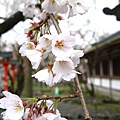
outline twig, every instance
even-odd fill
[[[53,14],[51,14],[53,13],[49,14],[50,18],[52,21],[56,29],[58,34],[60,34],[62,32],[58,24],[58,22]]]
[[[76,91],[76,93],[65,96],[51,96],[43,95],[40,97],[36,98],[32,98],[32,101],[33,100],[40,101],[38,100],[43,100],[56,99],[57,100],[58,99],[60,101],[64,100],[62,99],[71,98],[75,98],[79,96],[79,95]],[[31,98],[22,98],[23,102],[24,101],[31,99]]]
[[[77,93],[73,94],[71,94],[67,96],[57,96],[59,97],[53,96],[49,96],[43,95],[42,97],[38,97],[38,101],[41,100],[56,99],[59,99],[60,101],[67,98],[75,98],[79,96],[79,94]]]
[[[77,74],[76,77],[74,80],[76,86],[77,92],[79,96],[82,106],[84,113],[84,120],[92,120],[92,118],[91,118],[87,109],[87,108],[84,97],[82,91],[79,81]]]

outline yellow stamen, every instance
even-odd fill
[[[59,61],[61,65],[65,64],[65,61]]]
[[[60,41],[56,41],[56,42],[55,46],[58,47],[62,47],[63,45],[63,41],[58,42]]]
[[[30,43],[28,43],[27,46],[28,49],[34,49],[33,45]]]
[[[51,0],[52,4],[56,3],[55,2],[55,0]]]
[[[19,109],[20,111],[21,107],[19,104],[15,107],[14,106],[14,110],[18,111]]]
[[[50,40],[48,38],[44,38],[45,42],[46,41]]]

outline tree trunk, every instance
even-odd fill
[[[26,97],[32,97],[33,95],[33,84],[31,74],[32,76],[32,69],[30,61],[25,57],[24,60],[24,69],[25,79],[24,83],[23,96]]]

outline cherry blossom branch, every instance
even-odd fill
[[[42,25],[46,23],[48,19],[48,16],[44,21],[40,21],[38,25],[36,26],[34,26],[34,30],[39,29]]]
[[[38,101],[41,100],[56,99],[58,99],[60,101],[64,100],[62,99],[71,98],[75,98],[79,96],[80,95],[76,92],[75,94],[71,94],[67,96],[57,96],[59,97],[53,96],[49,96],[43,95],[42,97],[38,97]]]
[[[76,91],[76,93],[65,96],[57,96],[59,97],[55,96],[52,96],[42,95],[42,97],[34,98],[30,99],[32,98],[22,98],[23,101],[31,99],[31,100],[36,101],[42,100],[55,99],[61,101],[64,99],[69,98],[75,98],[79,96],[79,95]]]
[[[92,118],[91,118],[87,109],[87,108],[83,94],[79,81],[77,74],[76,77],[74,80],[76,87],[77,92],[79,95],[79,97],[81,101],[82,106],[84,113],[84,120],[92,120]]]
[[[50,18],[52,21],[56,29],[58,34],[60,34],[62,32],[58,24],[58,22],[53,14],[51,14],[53,13],[49,14]]]
[[[92,118],[91,118],[87,109],[87,108],[84,97],[82,91],[79,81],[77,74],[76,77],[74,80],[76,86],[76,90],[78,94],[77,95],[79,96],[82,106],[84,113],[84,120],[92,120]],[[56,19],[55,18],[53,14],[50,14],[50,18],[52,21],[59,35],[61,32],[61,30]]]

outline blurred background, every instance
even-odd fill
[[[87,13],[82,15],[78,15],[72,18],[65,20],[60,21],[60,26],[63,31],[70,31],[71,34],[75,36],[77,44],[75,47],[84,51],[84,56],[80,60],[80,64],[76,69],[82,73],[78,76],[80,81],[81,85],[89,111],[94,120],[120,120],[120,0],[109,0],[109,3],[107,0],[101,1],[94,0],[92,6]],[[0,91],[7,90],[13,93],[17,94],[22,97],[38,97],[44,94],[56,96],[61,96],[75,93],[75,86],[73,82],[63,82],[53,87],[49,87],[42,83],[40,83],[35,79],[31,78],[31,76],[35,71],[33,70],[29,61],[27,58],[21,56],[18,51],[20,47],[15,41],[15,37],[23,32],[22,26],[25,19],[26,19],[24,15],[19,11],[17,6],[21,5],[19,0],[0,0],[0,62]],[[62,114],[64,116],[70,120],[75,120],[82,119],[83,115],[83,112],[79,98],[75,98],[71,99],[67,99],[60,102],[58,107]],[[48,58],[39,66],[39,70],[45,65],[50,58]],[[53,34],[55,31],[51,26]],[[2,95],[0,92],[0,98]]]

